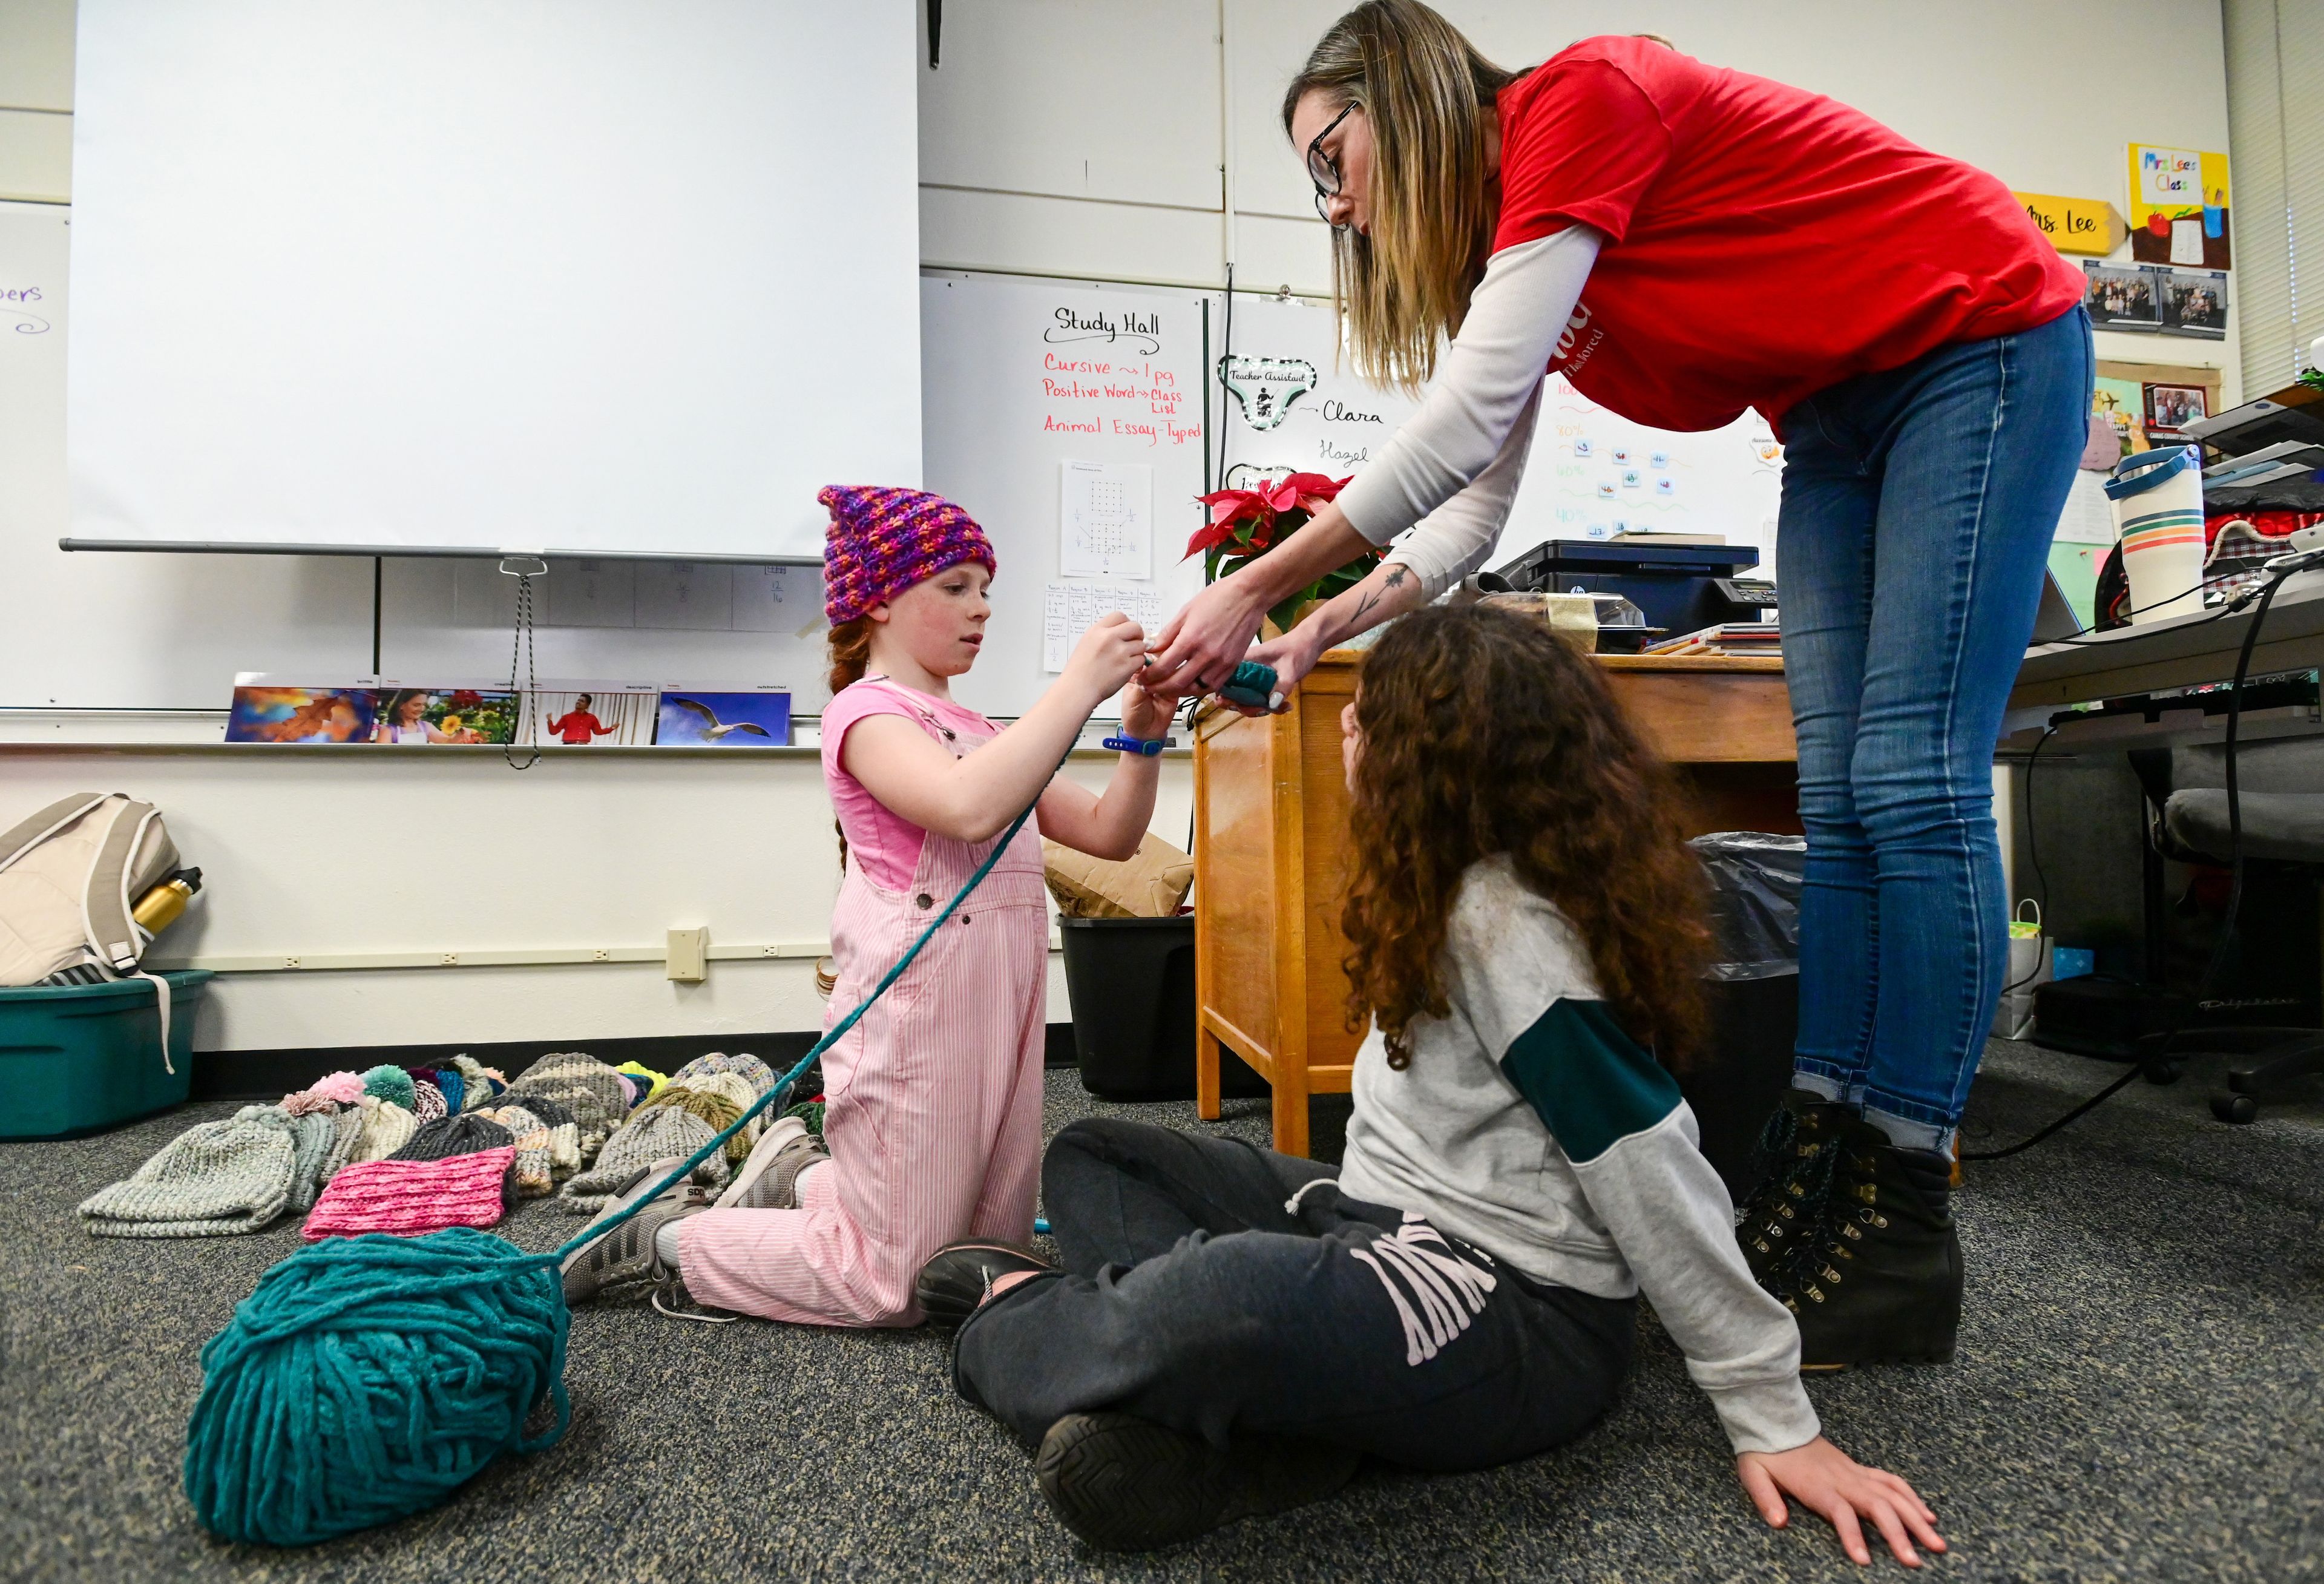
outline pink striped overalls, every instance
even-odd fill
[[[691,1295],[702,1303],[785,1321],[848,1326],[912,1325],[920,1320],[912,1288],[918,1269],[940,1246],[968,1237],[1029,1238],[1040,1166],[1048,926],[1040,838],[1029,821],[989,874],[865,1018],[823,1056],[830,1162],[805,1175],[799,1210],[708,1210],[681,1223],[681,1273]],[[838,979],[825,1018],[826,1029],[858,1004],[967,880],[1000,838],[972,845],[927,832],[908,892],[882,889],[849,862],[830,931]],[[957,759],[973,750],[900,687],[917,720]]]

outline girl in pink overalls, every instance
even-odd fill
[[[973,874],[1019,813],[1038,797],[1038,813],[891,990],[824,1056],[828,1159],[792,1177],[794,1209],[704,1209],[659,1232],[695,1302],[781,1320],[853,1326],[917,1324],[914,1275],[937,1248],[966,1237],[1024,1239],[1030,1236],[1040,1159],[1048,926],[1040,837],[1104,858],[1134,853],[1153,811],[1159,760],[1124,752],[1102,797],[1052,775],[1089,715],[1119,689],[1126,736],[1162,737],[1170,709],[1130,683],[1144,661],[1141,629],[1118,613],[1093,626],[1039,703],[1006,731],[949,698],[949,680],[971,669],[983,640],[994,556],[984,532],[954,503],[912,489],[830,487],[818,497],[833,512],[825,562],[835,697],[822,717],[822,760],[844,843],[844,876],[830,933],[839,973],[825,1027],[854,1008]]]

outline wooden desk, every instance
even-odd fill
[[[1359,1036],[1346,1027],[1345,940],[1338,926],[1345,874],[1348,797],[1342,769],[1339,712],[1353,693],[1363,654],[1336,649],[1326,654],[1278,715],[1254,719],[1216,707],[1196,717],[1194,744],[1198,1114],[1220,1116],[1220,1049],[1230,1048],[1272,1084],[1274,1147],[1289,1155],[1307,1154],[1309,1095],[1349,1091]],[[1735,828],[1797,833],[1794,739],[1780,658],[1597,657],[1619,698],[1655,746],[1682,770],[1690,792],[1689,833]]]

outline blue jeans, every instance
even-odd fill
[[[1902,368],[1853,377],[1799,404],[1789,412],[1778,541],[1784,646],[1798,743],[1800,810],[1808,848],[1801,923],[1801,1009],[1794,1075],[1801,1087],[1857,1105],[1901,1146],[1943,1148],[1957,1126],[2006,971],[2007,908],[1991,803],[1991,766],[1999,724],[2035,616],[2047,553],[2084,445],[2094,364],[2088,316],[2080,308],[2020,335],[1943,345]]]

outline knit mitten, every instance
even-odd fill
[[[421,1125],[402,1147],[387,1158],[403,1161],[442,1159],[505,1147],[513,1148],[515,1140],[508,1128],[482,1113],[445,1117]]]
[[[125,1181],[99,1191],[78,1208],[90,1235],[146,1238],[223,1236],[259,1230],[284,1211],[298,1155],[288,1116],[278,1107],[253,1107],[231,1119],[197,1124],[167,1144]]]
[[[662,1159],[690,1156],[714,1137],[718,1128],[684,1104],[660,1104],[639,1110],[606,1143],[591,1169],[569,1179],[563,1188],[562,1207],[576,1213],[594,1213],[639,1170]],[[730,1174],[724,1152],[715,1152],[694,1169],[693,1181],[714,1189],[723,1188]],[[722,1096],[696,1096],[703,1105],[724,1109],[730,1123],[737,1114]]]
[[[593,1160],[614,1128],[620,1126],[631,1107],[616,1070],[584,1052],[551,1054],[539,1059],[512,1083],[503,1103],[530,1105],[538,1098],[553,1099],[569,1112],[576,1127],[576,1141],[580,1161]]]

